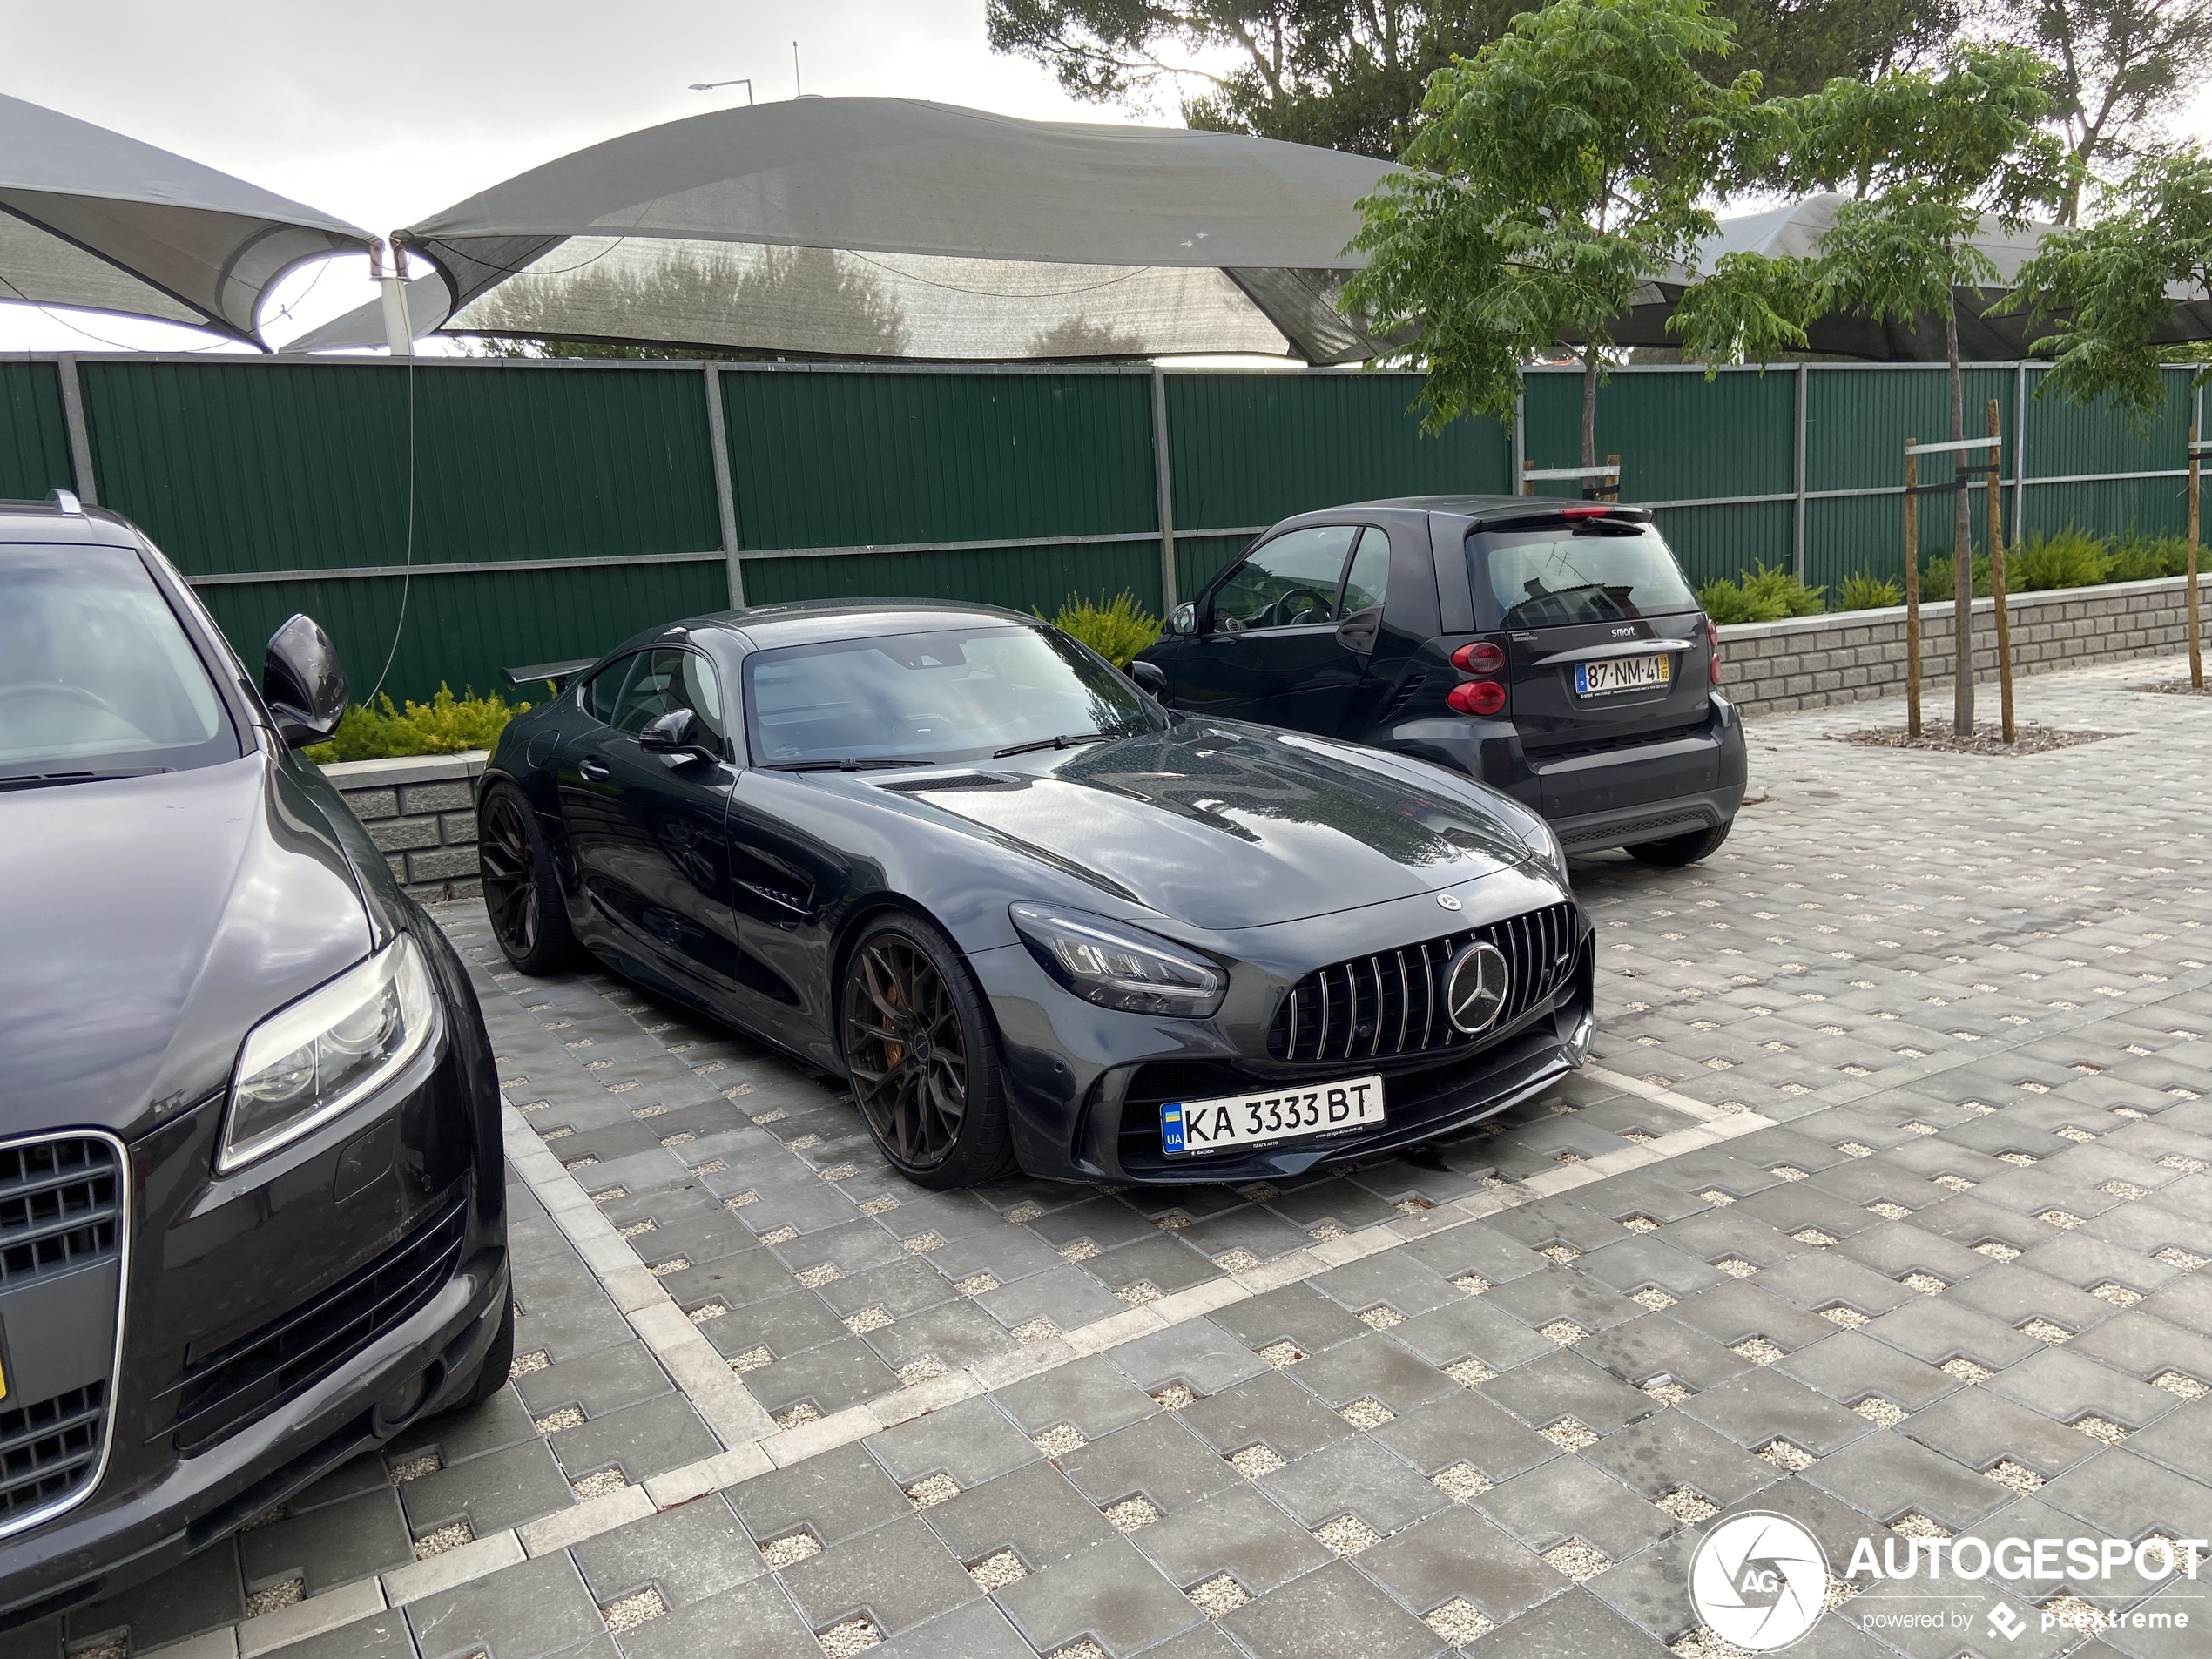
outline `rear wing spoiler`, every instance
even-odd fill
[[[595,658],[502,668],[500,671],[502,678],[510,686],[517,688],[541,682],[551,682],[556,695],[577,675],[592,667],[599,660]]]

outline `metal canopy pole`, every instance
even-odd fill
[[[62,354],[56,361],[71,456],[75,494],[84,505],[99,504],[76,354]]]
[[[1515,398],[1510,429],[1509,487],[1517,493],[1528,493],[1521,479],[1527,462],[1526,392]]]
[[[1170,618],[1177,604],[1173,494],[1164,371],[1155,365],[1150,373],[1151,432],[1155,463],[1160,548],[1160,576],[1163,620]]]
[[[704,373],[711,455],[715,483],[723,553],[725,558],[728,601],[732,609],[742,609],[746,604],[724,404],[719,388],[719,367],[706,365]]]
[[[1793,525],[1792,536],[1793,570],[1796,579],[1802,584],[1806,576],[1807,453],[1808,446],[1808,363],[1801,362],[1797,366],[1795,394],[1795,434],[1793,463]]]
[[[2025,448],[2028,395],[2027,385],[2028,363],[2024,360],[2017,363],[2014,399],[2013,474],[2012,542],[2016,547],[2025,540]]]

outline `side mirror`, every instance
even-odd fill
[[[686,708],[670,711],[653,719],[639,732],[639,746],[645,752],[699,759],[712,759],[718,758],[704,739],[702,728],[695,711]]]
[[[1141,689],[1156,699],[1164,702],[1168,690],[1168,679],[1163,669],[1157,664],[1141,659],[1132,661],[1129,671],[1130,677]]]
[[[290,746],[300,747],[329,739],[347,705],[348,684],[337,652],[321,627],[305,614],[294,614],[273,634],[267,644],[262,681],[263,698],[275,720],[279,735]]]
[[[1195,604],[1186,603],[1177,606],[1171,614],[1168,630],[1172,635],[1187,636],[1196,633],[1197,626]]]

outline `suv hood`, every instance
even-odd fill
[[[100,1125],[128,1136],[158,1117],[200,1103],[225,1085],[246,1033],[264,1016],[364,957],[370,946],[369,923],[351,866],[316,803],[276,761],[261,754],[180,773],[0,792],[0,844],[7,852],[0,884],[0,1135]]]
[[[1530,853],[1508,828],[1440,777],[1433,791],[1360,763],[1356,752],[1264,728],[1188,721],[1161,733],[1013,758],[983,768],[874,786],[984,828],[1043,860],[1167,916],[1215,931],[1271,925],[1442,890],[1525,863]]]

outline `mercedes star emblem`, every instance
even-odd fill
[[[1447,969],[1445,989],[1446,1011],[1452,1025],[1459,1031],[1472,1035],[1487,1029],[1496,1020],[1507,1000],[1511,972],[1503,953],[1487,941],[1477,941],[1463,948],[1453,957]]]
[[[1454,894],[1447,893],[1436,894],[1438,905],[1447,911],[1457,912],[1462,910],[1462,903]]]

